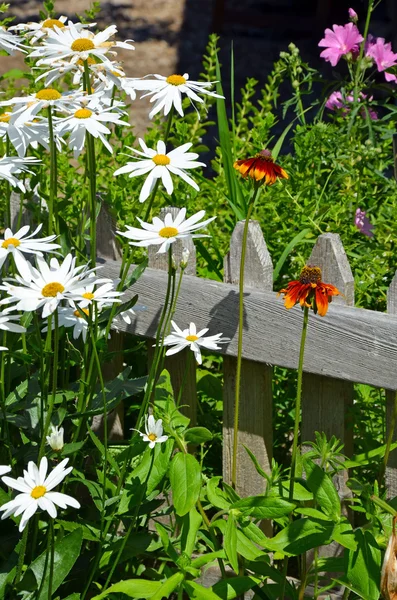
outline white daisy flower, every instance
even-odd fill
[[[194,102],[204,103],[204,101],[197,93],[217,98],[222,98],[224,97],[208,90],[217,82],[205,82],[189,81],[189,75],[185,73],[181,75],[174,74],[167,77],[156,74],[149,75],[144,78],[135,81],[134,86],[136,90],[148,90],[142,97],[152,96],[150,101],[155,103],[153,108],[149,115],[150,119],[162,110],[165,116],[170,112],[172,105],[182,118],[184,114],[182,107],[182,95],[184,94],[189,98],[192,105],[196,109]],[[147,79],[150,77],[155,77],[155,79]]]
[[[56,235],[49,236],[35,239],[34,236],[43,228],[41,223],[32,234],[27,235],[30,229],[28,225],[24,226],[14,234],[8,227],[5,231],[3,240],[0,237],[0,268],[2,267],[8,255],[12,255],[18,270],[21,276],[26,279],[30,279],[30,269],[24,253],[43,257],[43,251],[48,252],[61,247],[56,243],[51,243],[56,239]]]
[[[17,178],[14,174],[27,173],[33,173],[27,166],[41,164],[40,160],[32,157],[22,158],[12,156],[12,157],[4,156],[0,161],[0,179],[5,179],[14,187],[18,187],[22,192],[26,191],[24,183]]]
[[[4,27],[0,26],[0,49],[5,50],[9,54],[13,54],[14,50],[17,50],[23,52],[27,52],[23,48],[22,41],[20,37],[8,32]]]
[[[32,45],[40,39],[48,35],[49,31],[53,30],[55,26],[61,29],[66,28],[65,24],[67,20],[67,16],[60,16],[59,19],[48,18],[39,22],[35,22],[21,23],[11,27],[9,27],[9,31],[15,31],[19,33],[24,33],[24,37],[28,39]],[[79,30],[85,28],[94,26],[95,24],[74,23],[74,27]]]
[[[116,107],[112,110],[105,107],[99,102],[98,98],[94,98],[86,104],[83,108],[79,108],[70,116],[56,121],[56,130],[58,134],[62,135],[68,132],[70,133],[68,141],[69,146],[73,151],[75,159],[79,156],[83,150],[87,132],[91,134],[94,138],[99,138],[106,148],[112,153],[112,148],[105,136],[112,133],[103,123],[117,124],[125,126],[130,126],[124,121],[120,120],[120,116],[119,112],[113,112],[118,109]]]
[[[56,26],[48,32],[47,38],[43,42],[42,46],[33,51],[29,56],[33,58],[40,57],[38,65],[49,64],[67,59],[74,63],[80,59],[84,61],[91,57],[95,57],[102,61],[107,60],[106,54],[117,54],[111,49],[115,47],[134,50],[134,46],[129,43],[130,39],[125,42],[107,41],[118,32],[115,25],[111,25],[101,32],[96,34],[90,31],[77,29],[73,23],[69,21],[67,28],[60,29]]]
[[[172,213],[167,213],[163,222],[159,217],[154,217],[152,224],[144,222],[139,217],[138,219],[143,229],[132,227],[127,225],[127,231],[123,232],[117,231],[118,234],[132,240],[129,244],[134,246],[147,247],[151,245],[161,245],[158,253],[162,253],[166,252],[172,243],[179,239],[209,237],[208,235],[202,234],[193,234],[192,232],[204,227],[217,217],[212,217],[204,221],[198,222],[205,216],[205,211],[201,210],[185,220],[186,209],[182,208],[173,220]]]
[[[32,117],[42,110],[50,106],[62,111],[69,110],[79,105],[79,101],[84,97],[85,93],[80,91],[71,91],[62,93],[52,88],[45,88],[27,96],[15,97],[9,100],[0,101],[0,106],[21,105],[20,108],[14,108],[13,112],[13,116],[17,125],[24,123],[32,119]]]
[[[26,333],[26,328],[12,321],[19,321],[20,318],[19,315],[11,315],[8,311],[6,315],[4,310],[3,314],[0,313],[0,329],[6,331],[18,333]],[[8,350],[8,348],[2,347],[3,350]]]
[[[148,198],[156,183],[156,179],[161,178],[164,186],[168,194],[172,194],[174,188],[171,174],[181,177],[186,182],[199,192],[199,187],[193,179],[186,174],[185,170],[202,166],[206,166],[204,163],[196,161],[199,155],[187,151],[192,147],[192,143],[187,143],[167,153],[165,143],[161,140],[157,142],[157,151],[148,148],[143,139],[139,138],[139,143],[143,151],[142,152],[129,147],[129,150],[145,158],[133,162],[129,162],[124,166],[114,172],[114,176],[122,174],[129,173],[129,177],[134,177],[148,174],[145,182],[140,192],[139,201],[143,202]]]
[[[29,461],[26,472],[24,469],[24,476],[17,479],[13,479],[7,476],[3,477],[3,482],[11,488],[21,492],[12,500],[6,503],[0,507],[0,511],[3,512],[2,520],[12,515],[16,517],[22,515],[18,531],[22,532],[31,517],[40,509],[47,512],[52,518],[56,518],[57,514],[56,505],[64,509],[68,506],[78,509],[80,505],[78,501],[69,495],[52,491],[73,469],[73,467],[64,468],[70,459],[67,458],[57,465],[53,471],[47,476],[48,464],[47,458],[43,457],[38,468],[33,461]]]
[[[198,364],[202,364],[202,359],[200,347],[210,350],[219,350],[220,348],[219,343],[226,343],[231,340],[228,338],[222,338],[222,333],[210,336],[204,337],[209,330],[207,327],[197,332],[196,325],[192,322],[187,329],[181,330],[174,321],[171,321],[174,331],[164,339],[163,346],[172,346],[166,353],[167,356],[175,354],[181,351],[185,348],[189,348],[193,351]]]
[[[7,136],[17,152],[20,158],[25,157],[28,147],[31,146],[37,150],[38,144],[40,144],[49,150],[47,139],[49,137],[47,121],[38,123],[36,118],[33,122],[28,122],[15,124],[15,115],[11,112],[5,112],[0,115],[0,137],[5,141]],[[46,129],[46,133],[43,129],[43,124]]]
[[[50,435],[46,436],[47,443],[51,448],[54,452],[59,452],[63,449],[64,445],[64,431],[63,427],[60,428],[51,424],[51,428]]]
[[[85,308],[79,310],[75,308],[67,307],[58,307],[58,322],[59,326],[68,328],[73,327],[73,339],[76,340],[81,336],[85,344],[89,330],[89,321],[81,314],[81,310],[88,318],[89,310]],[[42,331],[47,332],[49,327],[45,326]],[[55,326],[54,322],[52,324],[52,330]]]
[[[69,253],[61,265],[56,258],[51,258],[49,266],[41,256],[36,257],[36,269],[29,264],[30,280],[25,279],[17,275],[15,279],[20,286],[4,282],[1,288],[7,292],[10,296],[0,301],[0,304],[10,304],[15,302],[14,309],[24,311],[35,311],[43,306],[42,317],[46,318],[55,311],[62,300],[70,300],[73,291],[93,282],[93,269],[88,269],[87,265],[76,267],[76,259]]]
[[[121,301],[119,297],[122,295],[122,292],[117,291],[114,286],[114,282],[110,280],[99,287],[97,287],[94,283],[80,289],[75,290],[72,295],[73,300],[78,304],[80,308],[85,308],[94,303],[97,303],[98,307],[101,308],[105,306],[110,306],[114,303],[120,303]]]
[[[151,449],[153,449],[157,443],[162,443],[168,440],[168,436],[164,435],[163,436],[162,418],[156,421],[152,415],[146,416],[145,419],[145,433],[139,432],[140,435],[143,439],[143,441],[148,442]]]
[[[11,467],[10,466],[6,466],[0,465],[0,477],[10,472],[11,471]]]

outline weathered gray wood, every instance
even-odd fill
[[[179,395],[182,384],[183,386],[181,397],[181,410],[190,420],[192,425],[196,423],[197,409],[196,362],[189,357],[190,349],[174,356],[166,357],[164,367],[169,371],[176,401]],[[188,238],[187,239],[179,240],[172,244],[172,251],[175,264],[178,269],[182,258],[182,253],[185,248],[189,251],[189,260],[183,278],[187,275],[196,276],[196,250],[192,239]],[[168,253],[158,253],[158,247],[154,246],[150,246],[148,250],[149,266],[154,269],[168,272]],[[171,213],[174,219],[181,209],[174,207],[167,207],[160,210],[159,218],[164,219],[167,213]],[[183,329],[187,327],[192,319],[189,316],[183,320],[175,318],[177,325]],[[159,298],[163,299],[166,288],[166,284],[159,293]],[[201,321],[195,321],[200,330],[205,324],[201,325]],[[149,350],[149,361],[151,354]]]
[[[353,405],[354,383],[317,374],[305,373],[303,378],[302,395],[302,416],[301,435],[304,452],[307,448],[303,442],[315,440],[315,432],[325,433],[328,439],[334,435],[344,446],[344,453],[348,456],[352,454],[353,439],[351,422],[349,424],[349,408]],[[322,281],[335,285],[343,295],[335,298],[341,304],[354,305],[354,279],[339,235],[328,233],[319,236],[311,254],[308,264],[320,267],[322,271]],[[338,473],[334,480],[340,497],[342,501],[351,496],[347,483],[347,469]],[[341,554],[341,548],[337,543],[333,543],[320,549],[320,555],[325,556],[335,556]],[[309,329],[313,320],[322,318],[309,315]]]
[[[387,497],[390,498],[397,496],[397,452],[393,451],[389,456],[388,464],[386,468],[386,477]],[[397,381],[394,389],[386,389],[386,436],[389,433],[393,415],[397,385]],[[397,270],[388,289],[387,298],[387,310],[389,314],[397,314]],[[397,441],[397,426],[394,431],[393,442]]]
[[[325,317],[316,316],[310,320],[305,355],[305,371],[371,385],[393,389],[397,384],[397,316],[332,303]],[[286,311],[282,300],[274,292],[258,290],[247,287],[245,299],[245,340],[243,350],[243,357],[250,360],[290,368],[297,368],[302,325],[302,312],[299,306]],[[222,346],[220,353],[237,356],[238,289],[235,285],[184,275],[175,316],[176,322],[182,324],[192,320],[197,323],[207,323],[211,331],[223,332],[224,336],[231,337],[231,342]],[[167,273],[147,268],[143,275],[126,295],[126,300],[137,293],[147,310],[138,313],[133,323],[128,325],[122,322],[119,328],[133,334],[149,338],[155,337],[162,302],[167,279]],[[117,277],[121,266],[118,261],[105,262],[100,276]]]
[[[241,497],[265,492],[266,482],[257,472],[244,447],[245,446],[253,452],[263,469],[269,473],[271,469],[272,448],[273,442],[272,415],[272,380],[273,370],[270,366],[249,360],[243,360],[241,370],[240,405],[237,472],[237,481],[236,490]],[[271,290],[273,285],[273,265],[259,223],[251,220],[248,231],[245,271],[245,284],[264,290]],[[223,394],[224,404],[223,427],[223,476],[225,481],[230,484],[232,467],[235,393],[235,381],[237,358],[230,356],[224,356],[224,381]],[[243,232],[245,221],[240,221],[236,226],[231,238],[230,250],[224,261],[224,279],[226,283],[238,283],[240,272],[240,264]],[[211,329],[209,334],[219,332]],[[243,337],[243,344],[247,341]]]
[[[121,254],[116,238],[116,224],[107,205],[103,202],[96,222],[97,240],[97,255],[100,260],[116,261],[121,255]],[[103,376],[105,381],[110,381],[116,378],[119,373],[123,370],[123,344],[124,332],[120,331],[111,331],[111,337],[108,341],[108,350],[115,353],[112,361],[102,364],[102,370]],[[124,438],[124,405],[122,401],[116,409],[110,412],[107,417],[108,434],[108,438],[114,440],[119,440]],[[103,438],[103,432],[104,420],[103,415],[97,415],[93,417],[92,428],[99,436]]]

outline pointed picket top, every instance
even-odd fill
[[[101,208],[96,221],[97,241],[97,257],[104,258],[110,260],[118,260],[122,254],[120,250],[119,245],[116,239],[116,220],[112,215],[109,208],[106,203],[101,202]]]
[[[258,221],[251,220],[248,226],[248,233],[245,266],[245,285],[258,289],[267,290],[272,290],[273,286],[273,265],[260,225]],[[224,282],[229,283],[238,284],[240,273],[240,264],[242,244],[245,221],[238,221],[235,227],[230,242],[230,249],[224,260]]]
[[[390,284],[387,294],[387,312],[391,314],[397,314],[397,270]]]
[[[183,249],[187,249],[189,252],[189,258],[185,273],[189,275],[196,275],[196,250],[192,238],[184,238],[186,239],[176,241],[172,245],[173,256],[177,266],[181,263]],[[160,270],[168,270],[168,253],[158,254],[159,246],[149,246],[148,251],[149,267]],[[172,217],[175,218],[181,209],[177,207],[166,207],[161,209],[159,216],[160,219],[164,219],[167,213],[171,213]]]
[[[333,302],[350,306],[354,306],[354,278],[341,240],[339,234],[326,233],[319,236],[315,244],[312,253],[306,264],[320,267],[322,271],[322,281],[336,286],[343,295],[333,298]]]

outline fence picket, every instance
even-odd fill
[[[264,491],[266,482],[257,472],[244,447],[245,446],[253,452],[263,469],[268,473],[271,467],[273,435],[272,420],[272,380],[273,370],[271,366],[248,360],[243,360],[241,374],[238,463],[237,468],[237,492],[242,496],[259,494]],[[245,271],[245,282],[247,286],[271,291],[273,283],[273,265],[259,224],[256,220],[249,223]],[[231,483],[235,387],[236,357],[224,356],[224,407],[223,430],[223,474],[226,482]],[[240,272],[240,262],[244,221],[239,221],[236,226],[231,237],[230,250],[224,261],[224,283],[238,283]],[[237,335],[238,322],[234,333]],[[250,296],[247,289],[246,295]]]
[[[177,399],[181,386],[183,386],[181,397],[182,412],[191,419],[191,424],[196,424],[197,404],[196,365],[189,349],[187,349],[174,356],[167,357],[165,361],[165,368],[169,371],[175,396]],[[177,240],[172,246],[173,255],[177,267],[182,259],[182,251],[186,248],[190,252],[188,264],[185,270],[185,274],[196,276],[196,250],[192,239],[188,238],[181,240]],[[158,270],[168,271],[168,253],[158,254],[158,246],[150,246],[148,250],[149,267]],[[168,212],[174,219],[181,209],[174,207],[167,207],[162,209],[159,216],[162,220]],[[153,343],[151,340],[148,345],[149,361],[153,351],[152,347]],[[178,322],[177,324],[183,329],[190,324]],[[200,330],[202,328],[200,323],[197,323]]]
[[[110,261],[116,261],[120,259],[121,253],[116,238],[116,224],[106,204],[102,202],[100,211],[97,218],[97,261],[99,265],[103,260]],[[123,369],[123,345],[124,333],[112,329],[110,338],[108,341],[108,351],[115,353],[112,360],[102,365],[102,371],[105,382],[114,380]],[[110,412],[107,417],[108,425],[108,435],[109,439],[117,440],[124,439],[124,406],[122,401],[116,409]],[[103,428],[104,414],[93,416],[92,430],[97,433],[99,437],[103,437]]]
[[[397,494],[397,452],[395,451],[390,454],[386,471],[386,476],[387,498],[394,498]],[[387,298],[387,312],[396,315],[397,313],[397,270],[388,289]],[[396,390],[386,390],[386,437],[388,434],[390,429],[394,407]],[[393,438],[393,442],[397,441],[397,427],[396,427]]]

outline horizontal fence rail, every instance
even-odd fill
[[[304,370],[311,373],[392,389],[397,388],[397,316],[359,308],[341,306],[333,303],[325,317],[311,316],[309,323],[305,354]],[[297,368],[303,314],[299,306],[287,311],[275,292],[260,291],[247,287],[245,297],[245,316],[243,357],[253,361],[290,368]],[[209,334],[221,332],[232,340],[219,352],[232,356],[237,356],[238,302],[238,289],[235,285],[184,275],[174,320],[182,327],[193,321],[200,327],[209,327]],[[146,309],[137,313],[135,320],[129,325],[123,323],[117,327],[128,333],[154,339],[167,283],[167,273],[148,268],[127,294],[126,299],[138,293],[140,302]],[[118,276],[121,263],[117,261],[105,261],[100,275],[114,278]]]

